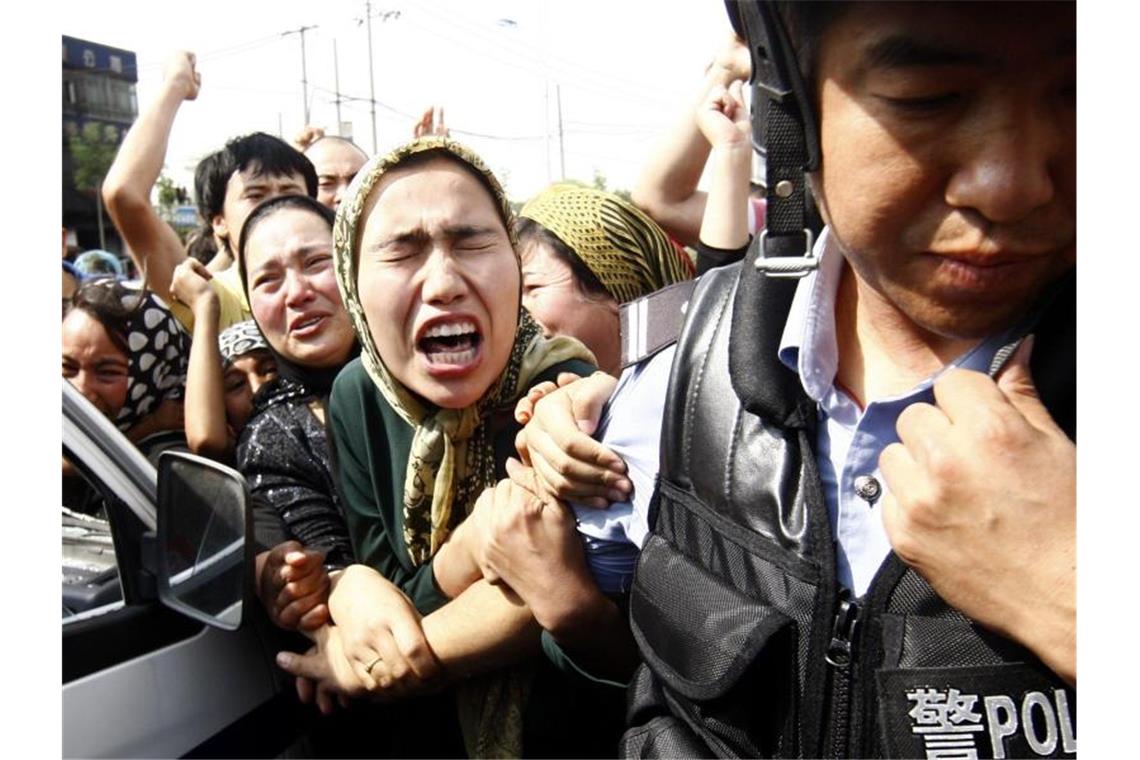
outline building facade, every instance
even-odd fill
[[[97,188],[126,132],[137,116],[137,60],[133,52],[73,37],[62,36],[62,212],[64,228],[74,230],[79,251],[103,247],[120,255],[124,253],[121,241],[97,197]],[[105,242],[99,241],[101,225]]]

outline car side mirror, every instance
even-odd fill
[[[210,625],[228,630],[236,630],[241,624],[251,537],[248,490],[244,478],[235,470],[210,460],[184,452],[165,452],[159,457],[158,476],[156,579],[159,600],[169,607]]]

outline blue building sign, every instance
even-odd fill
[[[62,39],[62,53],[64,66],[71,68],[96,71],[115,75],[133,83],[137,82],[137,63],[135,53],[128,51],[64,35]]]
[[[173,207],[170,222],[175,226],[181,228],[193,228],[198,226],[199,222],[197,207],[192,205],[178,205]]]

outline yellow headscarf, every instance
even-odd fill
[[[556,183],[542,191],[525,204],[519,217],[532,219],[560,239],[595,276],[618,303],[623,304],[678,282],[692,278],[695,273],[692,262],[684,253],[676,248],[662,229],[639,209],[615,194],[570,183]]]
[[[413,141],[367,163],[355,178],[337,212],[334,227],[334,258],[339,290],[361,345],[361,358],[366,371],[390,406],[414,429],[404,486],[404,536],[411,560],[418,566],[433,557],[457,523],[471,511],[480,492],[495,483],[494,451],[485,424],[495,410],[510,409],[540,373],[554,365],[576,358],[596,365],[594,357],[580,342],[566,338],[543,339],[541,330],[520,305],[518,325],[510,358],[501,375],[476,404],[462,409],[447,409],[426,405],[391,375],[376,347],[357,288],[358,252],[366,201],[382,176],[413,156],[431,150],[464,163],[480,174],[495,198],[513,248],[517,249],[513,217],[501,185],[479,157],[466,147],[444,136],[427,136]],[[513,668],[509,673],[469,681],[460,694],[460,715],[469,752],[474,756],[512,756],[521,753],[521,713],[530,677]]]

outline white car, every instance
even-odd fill
[[[283,634],[271,626],[255,602],[242,607],[249,596],[252,556],[248,495],[243,477],[231,469],[187,453],[162,453],[157,469],[70,384],[63,381],[63,454],[86,480],[87,493],[103,503],[98,517],[64,509],[64,591],[62,631],[63,757],[278,756],[297,753],[297,703],[289,681],[273,664]]]

